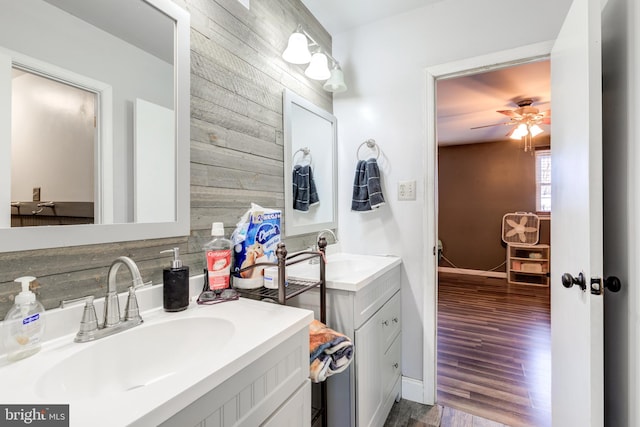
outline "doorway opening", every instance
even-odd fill
[[[542,427],[551,425],[551,348],[549,282],[550,260],[550,133],[549,121],[550,73],[548,60],[492,68],[488,71],[436,79],[437,146],[437,229],[439,256],[437,276],[437,400],[439,404],[505,424]],[[509,216],[521,212],[532,213],[527,218],[535,219],[535,225]],[[521,124],[526,124],[526,133],[518,134]]]
[[[98,94],[94,91],[30,68],[14,64],[12,68],[11,95],[11,227],[89,224],[95,223],[97,149],[98,145],[97,124],[97,114]]]

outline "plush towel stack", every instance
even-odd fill
[[[343,371],[348,367],[351,362],[353,354],[353,345],[350,339],[346,336],[329,328],[321,322],[314,320],[309,326],[310,336],[310,379],[314,382],[321,382],[330,376]]]
[[[319,203],[319,198],[317,192],[312,170],[309,165],[296,165],[293,169],[292,184],[293,182],[293,191],[292,195],[293,199],[293,209],[304,212],[308,211],[310,207]]]
[[[381,207],[385,202],[380,181],[380,174],[376,159],[371,158],[368,160],[359,160],[357,164],[353,187],[352,205],[351,210],[356,211],[369,211]]]

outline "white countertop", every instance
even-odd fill
[[[187,310],[177,313],[167,313],[160,308],[152,309],[142,313],[144,324],[113,336],[135,332],[139,328],[146,328],[176,319],[194,318],[198,319],[213,318],[224,319],[232,325],[232,333],[225,332],[225,342],[201,358],[187,362],[183,368],[146,386],[124,391],[105,392],[94,398],[75,397],[71,400],[44,398],[37,385],[42,376],[59,363],[93,345],[107,341],[111,336],[94,342],[79,344],[73,342],[76,326],[73,333],[45,342],[40,352],[23,360],[0,366],[0,401],[4,404],[70,404],[70,426],[118,426],[131,425],[146,426],[158,424],[217,386],[308,325],[313,317],[310,311],[251,300],[242,299],[209,306],[192,303]],[[201,334],[201,341],[214,342],[219,331],[211,330]],[[109,351],[124,352],[131,358],[137,358],[136,347],[132,348],[115,348]],[[171,358],[173,354],[157,354],[158,358],[166,357]],[[96,365],[92,369],[102,369]]]
[[[327,255],[327,261],[325,267],[326,282],[327,289],[336,289],[354,292],[360,291],[379,277],[393,268],[401,264],[402,261],[400,257],[394,256],[364,255],[339,252]],[[306,262],[293,265],[287,268],[287,273],[289,277],[295,277],[307,279],[317,279],[319,274],[319,264],[311,264]]]

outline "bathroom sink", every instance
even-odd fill
[[[229,342],[234,332],[234,326],[230,321],[214,317],[191,317],[166,321],[137,327],[88,344],[75,344],[86,347],[49,368],[36,382],[36,392],[41,398],[63,401],[90,399],[109,394],[126,392],[144,387],[174,375],[180,374],[185,369],[195,369],[207,360],[207,355],[224,349],[225,344]],[[214,340],[211,331],[216,331]]]
[[[144,324],[92,341],[77,344],[74,340],[84,306],[80,304],[46,311],[49,338],[45,337],[41,351],[20,361],[10,362],[0,353],[0,384],[11,384],[0,388],[0,401],[4,404],[48,404],[57,403],[70,405],[70,427],[103,427],[120,426],[143,427],[160,424],[215,389],[223,386],[285,341],[304,330],[312,319],[312,312],[243,298],[221,304],[199,305],[192,301],[187,310],[175,313],[162,310],[163,286],[151,286],[138,291],[138,304],[149,307],[141,311]],[[192,298],[199,294],[203,277],[194,276],[191,281]],[[96,309],[100,312],[103,302],[98,299]]]
[[[355,291],[359,290],[378,277],[397,265],[399,265],[401,261],[399,257],[391,256],[385,256],[367,255],[347,253],[340,252],[328,255],[325,270],[326,279],[328,288]],[[308,279],[316,279],[318,276],[319,268],[318,264],[301,263],[291,266],[288,270],[289,277],[296,277]]]

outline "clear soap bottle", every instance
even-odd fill
[[[224,237],[224,226],[222,222],[213,222],[211,234],[213,239],[204,246],[209,288],[213,291],[220,292],[230,287],[230,276],[232,256],[231,258],[233,243]]]
[[[22,359],[37,353],[41,348],[41,343],[44,331],[45,323],[44,314],[45,310],[42,304],[36,300],[36,296],[29,288],[29,284],[37,278],[30,276],[26,276],[17,279],[14,281],[21,283],[22,291],[15,297],[14,306],[10,309],[5,318],[4,327],[4,345],[7,352],[7,360],[14,361]]]

